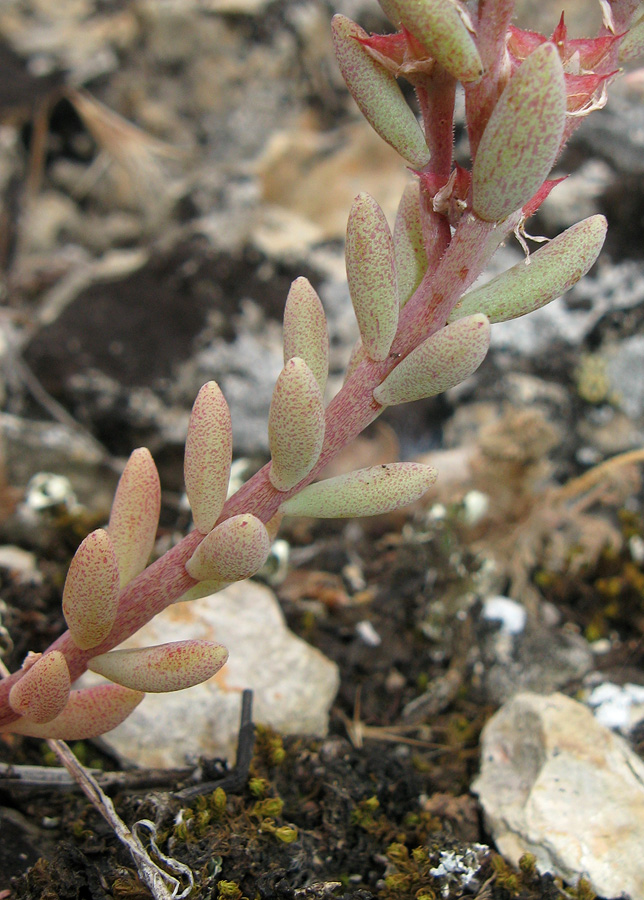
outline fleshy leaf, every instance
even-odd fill
[[[187,496],[191,506],[195,527],[205,535],[214,527],[226,500],[232,459],[232,428],[230,412],[224,396],[216,382],[211,381],[202,386],[194,403],[189,421],[184,460],[184,476]]]
[[[368,516],[390,512],[410,504],[420,498],[436,480],[436,470],[430,466],[412,463],[393,463],[358,470],[310,485],[282,504],[281,511],[289,515],[336,518]]]
[[[400,23],[400,17],[395,0],[378,0],[379,5],[389,20],[397,29]]]
[[[296,356],[304,360],[313,374],[323,395],[325,389],[328,372],[329,340],[325,313],[318,294],[306,278],[300,276],[291,285],[285,307],[283,323],[284,363]]]
[[[603,216],[597,214],[574,225],[532,254],[528,260],[517,264],[482,286],[465,294],[451,313],[449,321],[453,322],[476,312],[484,313],[492,323],[504,321],[530,313],[560,296],[585,275],[598,257],[606,235],[607,223]]]
[[[279,376],[273,393],[268,420],[268,437],[272,460],[269,476],[272,484],[277,490],[286,491],[298,484],[311,470],[317,461],[323,445],[325,426],[324,404],[319,386],[311,370],[301,358],[294,357],[287,362]]]
[[[64,655],[59,651],[54,650],[42,656],[29,667],[19,681],[14,684],[9,694],[9,704],[14,711],[38,723],[49,722],[61,713],[68,701],[70,693],[70,675]]]
[[[473,209],[479,217],[487,221],[501,221],[528,201],[545,180],[557,157],[563,132],[566,112],[566,94],[562,64],[556,48],[552,43],[544,43],[528,56],[507,84],[496,105],[482,135],[472,172],[473,198]]]
[[[62,608],[73,642],[82,649],[90,649],[100,644],[111,631],[117,613],[120,579],[116,553],[110,537],[105,529],[97,529],[85,538],[72,559],[64,586]]]
[[[426,48],[433,57],[456,79],[465,83],[478,82],[483,74],[483,65],[468,24],[469,16],[464,6],[456,0],[394,0],[401,22]]]
[[[401,309],[405,305],[420,283],[427,268],[427,256],[424,243],[420,212],[419,187],[418,182],[411,182],[406,187],[402,195],[397,214],[393,236],[399,299]]]
[[[422,168],[429,162],[430,154],[421,128],[414,114],[408,105],[393,75],[372,58],[360,41],[368,38],[368,34],[356,23],[342,15],[334,15],[332,22],[332,33],[335,51],[340,70],[350,92],[364,116],[378,134],[415,168]]]
[[[355,199],[348,218],[345,253],[348,284],[364,350],[371,359],[382,360],[387,357],[397,330],[399,307],[393,239],[385,215],[374,199],[366,193],[360,193]]]
[[[23,717],[9,724],[3,730],[34,737],[56,739],[69,741],[96,737],[113,729],[127,718],[145,696],[142,692],[134,691],[115,684],[107,684],[70,692],[67,704],[61,713],[49,722],[39,723]]]
[[[619,60],[621,64],[640,58],[644,53],[644,16],[641,16],[630,28],[621,41],[619,49]]]
[[[407,355],[374,391],[373,396],[378,403],[386,406],[408,402],[437,395],[455,386],[471,375],[479,366],[487,354],[490,338],[490,324],[485,315],[477,314],[462,319],[441,329]]]
[[[160,693],[182,690],[208,680],[224,665],[228,657],[228,651],[221,645],[208,641],[195,639],[163,644],[146,648],[116,650],[94,657],[88,664],[89,669],[120,685],[137,691]]]
[[[199,581],[234,582],[250,577],[258,572],[268,557],[271,543],[266,527],[259,519],[251,514],[240,514],[225,520],[208,534],[200,544],[186,565],[186,570],[191,577]]]
[[[131,455],[118,483],[107,530],[115,550],[119,568],[121,589],[144,570],[154,545],[158,526],[161,500],[161,491],[158,473],[150,452],[145,448],[137,448]]]

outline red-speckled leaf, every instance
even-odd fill
[[[348,218],[345,253],[348,284],[364,350],[371,359],[382,360],[387,357],[397,330],[399,306],[393,238],[383,211],[372,197],[366,193],[361,193],[355,199]]]
[[[251,514],[241,514],[225,520],[208,534],[200,544],[186,565],[186,570],[191,577],[198,581],[234,582],[253,576],[262,567],[270,551],[271,541],[265,525],[256,517]]]
[[[424,45],[431,55],[456,79],[465,83],[478,82],[483,74],[483,66],[472,34],[469,15],[464,5],[455,0],[394,0],[402,24]]]
[[[405,305],[420,283],[428,265],[427,256],[424,244],[420,210],[420,194],[418,181],[414,181],[407,185],[402,195],[398,210],[393,234],[398,290],[401,309]]]
[[[620,63],[628,62],[636,59],[644,55],[644,16],[641,16],[631,27],[621,41],[619,51],[619,59]]]
[[[209,641],[196,639],[163,644],[146,648],[116,650],[94,657],[88,664],[89,669],[122,686],[143,692],[160,693],[182,690],[208,680],[224,665],[228,657],[228,651],[221,645]]]
[[[150,452],[145,448],[137,448],[131,455],[119,481],[112,507],[107,530],[115,550],[119,568],[121,589],[144,570],[154,545],[158,524],[161,500],[161,491],[158,473]]]
[[[361,111],[375,131],[415,168],[422,168],[429,162],[430,154],[421,128],[406,101],[393,75],[371,56],[359,40],[369,39],[366,31],[345,16],[335,15],[332,21],[332,33],[335,51],[339,67],[349,90]]]
[[[134,691],[115,684],[107,684],[70,692],[68,703],[57,717],[46,723],[38,723],[23,717],[11,723],[2,730],[40,738],[48,738],[69,741],[96,737],[113,729],[127,718],[145,696],[142,692]]]
[[[556,48],[552,43],[543,43],[521,65],[507,84],[493,111],[482,136],[473,166],[472,179],[474,212],[485,221],[500,221],[523,206],[535,193],[546,178],[558,154],[564,127],[566,111],[566,92],[562,64]]]
[[[325,389],[328,372],[329,340],[325,313],[318,294],[306,278],[300,276],[291,285],[285,307],[283,325],[284,363],[295,356],[304,360],[313,374],[323,395]]]
[[[455,386],[471,375],[479,366],[487,354],[490,338],[490,325],[485,315],[477,314],[460,320],[438,331],[404,358],[379,386],[374,391],[374,400],[385,406],[408,402],[437,395]]]
[[[101,643],[111,631],[117,613],[120,579],[116,551],[106,530],[97,529],[85,538],[71,561],[63,592],[63,612],[72,638],[80,649],[90,649]]]
[[[433,467],[414,463],[393,463],[358,470],[310,485],[282,504],[281,509],[284,514],[330,518],[357,517],[387,513],[410,504],[420,498],[436,480],[436,471]]]
[[[187,496],[191,506],[195,527],[205,535],[213,528],[221,512],[227,495],[232,457],[232,426],[229,408],[221,391],[216,382],[210,381],[201,388],[192,409],[185,448],[184,475]]]
[[[14,711],[38,723],[49,722],[61,713],[68,701],[70,693],[70,675],[64,655],[59,651],[54,650],[41,657],[30,666],[20,680],[13,685],[9,694],[9,704]]]
[[[298,484],[311,470],[319,458],[324,438],[325,424],[324,405],[320,388],[313,374],[305,362],[300,357],[294,357],[287,362],[279,376],[273,393],[268,420],[268,437],[272,460],[269,477],[276,490],[286,491]]]
[[[596,260],[603,245],[608,224],[603,216],[597,215],[588,218],[571,227],[531,255],[529,260],[520,262],[481,287],[465,294],[450,315],[450,323],[477,312],[484,313],[492,323],[504,321],[530,313],[560,296],[585,275]]]

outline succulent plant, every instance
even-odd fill
[[[471,375],[486,357],[492,324],[531,312],[566,291],[589,270],[601,250],[607,226],[601,215],[585,219],[480,288],[473,285],[500,244],[514,232],[524,245],[523,226],[557,183],[548,177],[566,141],[588,113],[604,104],[606,87],[622,62],[644,52],[644,29],[636,0],[604,0],[604,24],[595,39],[569,40],[563,16],[551,38],[511,26],[513,0],[482,0],[476,5],[453,0],[380,0],[396,32],[372,36],[345,16],[334,16],[331,29],[338,63],[348,88],[366,120],[412,169],[412,180],[402,196],[393,232],[375,199],[361,192],[350,210],[346,243],[347,280],[360,334],[342,389],[326,406],[324,398],[328,364],[328,336],[322,303],[307,279],[298,277],[288,294],[284,318],[284,367],[278,378],[267,420],[271,461],[227,500],[233,443],[230,412],[220,389],[213,381],[202,387],[192,409],[185,450],[185,482],[195,529],[149,566],[160,506],[160,483],[154,463],[147,449],[135,449],[121,477],[107,528],[91,532],[74,555],[63,591],[63,610],[69,629],[42,655],[30,654],[20,670],[0,681],[0,730],[44,737],[74,739],[106,732],[128,716],[147,691],[179,690],[210,677],[226,662],[225,648],[198,639],[136,650],[113,649],[169,604],[256,574],[264,564],[282,515],[334,517],[371,515],[396,509],[421,497],[437,476],[433,467],[401,462],[318,481],[322,468],[388,406],[439,394]],[[463,88],[472,161],[469,170],[453,163],[453,119],[457,83]],[[73,692],[70,685],[88,668],[109,680],[103,685]],[[420,121],[399,87],[401,77],[413,85],[420,113]]]

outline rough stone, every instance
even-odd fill
[[[229,660],[222,670],[207,682],[184,691],[168,694],[150,694],[123,724],[105,736],[106,743],[128,760],[143,766],[174,767],[201,756],[234,759],[239,721],[242,690],[253,689],[253,717],[255,722],[271,726],[283,734],[326,735],[328,723],[328,710],[338,688],[339,678],[336,665],[288,630],[276,598],[267,587],[249,581],[232,585],[215,595],[171,606],[125,643],[122,647],[140,647],[189,638],[213,640],[224,644],[229,650]],[[83,677],[83,683],[95,683],[100,679],[89,674]]]
[[[526,851],[535,856],[539,870],[553,872],[571,883],[585,876],[597,894],[608,897],[628,894],[632,900],[644,899],[644,870],[640,861],[644,837],[644,764],[623,740],[598,723],[586,707],[559,693],[546,696],[525,693],[516,696],[498,711],[483,730],[481,772],[471,788],[479,795],[488,826],[501,853],[515,865]]]

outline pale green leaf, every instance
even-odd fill
[[[437,395],[455,386],[471,375],[479,366],[487,354],[490,338],[490,324],[485,315],[479,314],[467,317],[447,326],[434,334],[405,357],[374,391],[374,400],[385,406],[399,404]]]
[[[221,512],[227,495],[232,457],[232,429],[230,413],[225,399],[216,382],[210,381],[201,388],[194,403],[190,417],[184,457],[184,476],[187,496],[191,506],[195,527],[205,535],[213,528]]]
[[[359,40],[367,38],[367,33],[353,21],[342,15],[335,15],[332,21],[332,35],[338,65],[349,90],[364,116],[377,133],[414,167],[420,169],[429,162],[430,154],[421,128],[406,101],[393,75],[371,57]]]
[[[383,361],[388,355],[397,330],[399,307],[393,239],[383,211],[370,195],[361,192],[355,199],[348,218],[345,253],[348,284],[364,350],[371,359]]]
[[[559,151],[566,115],[566,93],[563,68],[559,54],[554,44],[546,42],[542,44],[526,58],[505,87],[486,126],[477,151],[472,173],[473,209],[479,217],[487,221],[500,221],[523,206],[539,189],[550,172]]]
[[[414,463],[393,463],[363,469],[322,481],[308,486],[282,504],[281,511],[287,515],[338,518],[368,516],[386,513],[408,505],[419,499],[435,481],[436,471],[433,467]]]
[[[605,218],[599,214],[588,218],[574,225],[532,254],[527,261],[522,261],[480,287],[465,294],[450,315],[450,323],[477,312],[484,313],[492,323],[504,321],[530,313],[560,296],[585,275],[598,257],[605,238],[607,225]]]
[[[309,473],[319,458],[323,443],[325,428],[324,404],[320,388],[313,374],[305,362],[300,357],[294,357],[287,362],[279,376],[274,390],[269,412],[268,437],[272,460],[269,477],[276,490],[285,491],[295,486]]]

